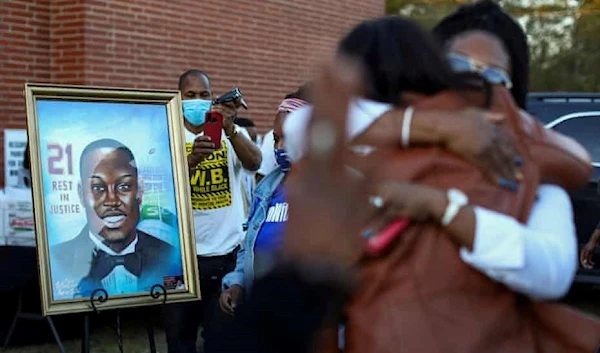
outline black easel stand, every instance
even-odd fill
[[[99,311],[97,307],[97,303],[103,303],[107,301],[109,297],[105,289],[95,289],[90,298],[90,304],[95,314],[99,314]],[[84,328],[81,353],[90,353],[89,337],[90,339],[90,327],[89,323],[90,319],[90,314],[85,314],[84,319]],[[167,296],[167,292],[164,286],[157,284],[151,288],[149,295],[154,299],[158,299],[162,297],[162,305],[166,304]],[[120,353],[124,353],[121,327],[120,310],[116,309],[116,325],[115,329],[119,350]],[[150,350],[151,353],[156,353],[156,347],[153,324],[151,320],[147,320],[147,328]]]
[[[51,316],[47,316],[45,317],[38,313],[24,312],[22,308],[23,296],[23,290],[20,288],[18,296],[18,303],[16,312],[4,342],[3,347],[5,350],[9,344],[15,329],[17,323],[19,319],[32,320],[45,320],[47,321],[55,339],[59,350],[61,353],[65,353],[64,347],[57,331],[55,327]]]

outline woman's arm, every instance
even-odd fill
[[[474,163],[495,177],[513,181],[519,173],[514,163],[515,151],[506,138],[496,130],[494,122],[503,119],[501,115],[477,109],[467,109],[459,111],[444,111],[421,109],[416,109],[413,114],[409,136],[410,146],[440,146]],[[367,145],[373,147],[397,147],[400,143],[405,109],[395,108],[391,105],[363,99],[354,99],[349,107],[346,134],[348,139],[355,145]],[[313,107],[307,106],[292,113],[284,124],[286,150],[294,162],[300,160],[305,153],[307,128]]]
[[[520,224],[511,217],[478,207],[474,209],[476,220],[475,242],[472,251],[466,248],[461,249],[461,259],[493,279],[503,283],[514,290],[525,294],[535,299],[557,299],[565,295],[570,287],[577,269],[577,251],[576,234],[571,203],[565,191],[554,185],[541,185],[538,190],[539,199],[534,206],[527,225]]]
[[[461,246],[461,258],[467,263],[485,274],[489,277],[535,299],[554,299],[563,296],[570,287],[576,270],[577,258],[577,247],[571,202],[566,192],[561,188],[550,185],[541,185],[538,190],[538,200],[534,206],[527,225],[521,224],[511,217],[480,207],[468,205],[461,209],[454,220],[445,229],[456,243]],[[389,219],[400,216],[404,216],[421,221],[441,221],[448,203],[445,191],[426,186],[402,183],[389,183],[380,187],[377,193],[385,200],[386,208],[393,210],[393,214],[388,213],[385,217]]]

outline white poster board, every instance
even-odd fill
[[[23,246],[36,246],[35,233],[35,226],[31,193],[31,189],[21,188],[6,188],[0,198],[0,208],[2,212],[2,230],[0,233],[0,245]]]
[[[18,186],[22,184],[20,181],[22,174],[21,170],[23,165],[24,154],[27,142],[27,134],[25,129],[4,129],[4,140],[5,186],[6,187]]]

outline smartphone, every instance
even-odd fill
[[[366,250],[369,255],[378,255],[386,249],[396,237],[402,233],[410,224],[410,220],[407,218],[400,218],[395,220],[388,225],[380,232],[368,238],[366,246]]]
[[[204,127],[204,135],[210,137],[212,142],[215,144],[215,150],[221,149],[221,142],[223,123],[223,117],[220,113],[214,112],[207,112]]]

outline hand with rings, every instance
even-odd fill
[[[399,218],[407,218],[411,220],[419,222],[432,221],[439,222],[444,212],[447,205],[447,200],[445,192],[443,190],[419,184],[405,182],[387,181],[374,186],[375,193],[369,199],[369,203],[373,209],[370,220],[365,230],[369,235],[376,233],[387,226],[392,221]]]

